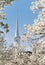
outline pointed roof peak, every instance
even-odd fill
[[[18,21],[18,14],[16,17],[16,24],[15,35],[15,39],[14,37],[15,42],[20,44],[20,39],[19,32]]]
[[[18,16],[17,14],[16,21],[16,37],[20,36],[19,35],[18,23]]]

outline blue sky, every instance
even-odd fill
[[[11,42],[12,43],[14,40],[15,31],[16,27],[16,17],[18,13],[18,19],[19,25],[19,29],[20,37],[24,31],[25,31],[23,26],[25,25],[23,24],[33,24],[34,19],[37,18],[37,14],[33,14],[31,10],[30,9],[31,2],[35,0],[17,0],[16,2],[15,0],[12,6],[9,5],[5,7],[6,17],[7,15],[7,20],[3,22],[5,22],[9,24],[9,30],[10,30],[8,34],[7,32],[6,38],[8,42],[9,46]]]

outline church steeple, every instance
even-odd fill
[[[16,24],[15,35],[15,42],[19,44],[20,44],[20,39],[19,32],[18,21],[18,15],[16,19]]]
[[[16,31],[15,36],[19,36],[18,24],[18,17],[17,15],[16,24]]]

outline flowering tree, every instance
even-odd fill
[[[1,21],[8,19],[6,17],[6,15],[4,11],[4,7],[8,5],[9,4],[10,4],[15,0],[0,0],[0,27],[3,27],[7,33],[9,31],[7,22],[6,24]],[[0,31],[2,32],[1,29]],[[4,33],[4,32],[3,31],[3,33]]]
[[[9,27],[7,23],[5,23],[7,24],[3,23],[3,19],[4,20],[8,19],[6,17],[6,15],[4,11],[4,6],[5,6],[12,3],[14,1],[12,0],[0,0],[0,65],[5,65],[6,60],[5,56],[6,57],[5,53],[6,55],[6,47],[5,42],[6,44],[4,37],[5,37],[5,33],[9,32],[9,28],[8,30]]]
[[[25,48],[24,47],[19,45],[19,44],[16,43],[15,46],[10,46],[6,54],[6,65],[30,65],[30,54],[26,54],[25,52]]]
[[[24,33],[23,37],[21,37],[26,39],[24,40],[29,40],[29,39],[32,35],[32,40],[36,40],[37,39],[38,40],[44,37],[45,37],[45,3],[44,5],[45,1],[43,0],[37,0],[36,2],[32,2],[32,5],[34,5],[30,7],[35,14],[37,9],[38,10],[39,8],[39,13],[38,18],[34,20],[34,25],[33,23],[31,27],[31,25],[26,25],[24,26],[27,31],[27,33]]]
[[[33,13],[36,13],[37,10],[39,13],[38,18],[34,20],[34,22],[31,27],[31,25],[26,25],[24,26],[27,31],[27,32],[23,34],[22,39],[24,42],[25,40],[29,42],[32,40],[31,44],[32,43],[33,43],[32,48],[32,55],[30,57],[31,62],[30,65],[45,65],[45,0],[36,0],[36,2],[32,2],[32,6],[30,8],[32,9]]]

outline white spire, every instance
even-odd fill
[[[20,38],[19,33],[18,22],[18,17],[17,15],[16,21],[16,25],[15,36],[15,42],[20,44]]]
[[[16,37],[19,36],[18,24],[18,17],[17,15],[16,22],[16,31],[15,35]]]

